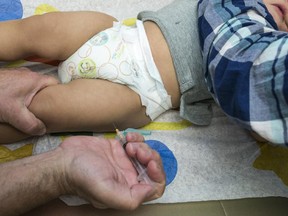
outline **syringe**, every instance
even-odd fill
[[[129,158],[136,170],[138,174],[137,180],[139,181],[143,181],[148,184],[152,185],[152,182],[148,175],[146,171],[146,167],[143,166],[136,158],[130,157]],[[125,150],[125,148],[128,142],[127,141],[124,135],[117,129],[116,130],[117,137],[119,141]]]

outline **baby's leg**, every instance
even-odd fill
[[[35,55],[51,59],[63,60],[67,58],[79,48],[85,42],[94,35],[103,30],[112,26],[115,19],[109,15],[98,12],[94,12],[55,12],[39,15],[32,16],[24,19],[2,22],[0,24],[0,42],[1,46],[0,53],[0,60],[4,61],[17,60],[31,55]]]
[[[36,95],[29,108],[36,116],[44,122],[47,127],[48,132],[57,132],[90,131],[101,132],[114,130],[114,124],[121,129],[131,127],[138,128],[150,122],[150,118],[145,115],[145,108],[141,104],[138,94],[126,86],[108,81],[97,79],[79,79],[66,84],[60,84],[55,86],[47,87]],[[0,125],[0,143],[14,142],[27,136],[7,125]]]
[[[139,127],[149,122],[149,118],[145,115],[145,109],[141,104],[140,98],[136,93],[126,86],[99,79],[94,80],[88,79],[79,79],[64,85],[60,85],[46,88],[38,94],[36,96],[29,108],[34,114],[44,121],[50,132],[67,131],[110,131],[114,129],[113,123],[114,123],[121,128],[132,127]]]

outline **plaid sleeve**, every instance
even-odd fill
[[[198,22],[205,69],[205,77],[210,91],[216,101],[227,115],[248,129],[254,131],[272,143],[288,145],[287,123],[288,115],[288,72],[287,74],[288,60],[287,56],[288,50],[288,33],[275,30],[277,28],[276,24],[264,5],[261,0],[233,0],[229,1],[217,0],[212,1],[206,0],[199,1],[198,13],[199,12]]]

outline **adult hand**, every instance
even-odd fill
[[[65,191],[69,194],[75,194],[90,202],[95,208],[110,208],[128,210],[132,210],[136,208],[143,202],[158,198],[163,194],[165,186],[165,176],[160,156],[157,152],[149,148],[143,141],[143,136],[133,133],[129,133],[126,138],[129,142],[126,147],[126,153],[118,140],[109,140],[93,137],[74,137],[66,139],[59,148],[63,150],[64,170],[60,173],[65,173],[66,179],[64,182]],[[147,172],[152,182],[152,185],[137,181],[137,173],[127,155],[138,158],[138,160],[147,167]]]
[[[46,132],[46,128],[43,122],[33,115],[27,108],[30,104],[35,94],[42,89],[50,85],[58,84],[55,78],[37,73],[25,68],[10,69],[2,68],[0,71],[0,122],[8,123],[23,132],[32,135],[41,135]]]

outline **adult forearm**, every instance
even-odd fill
[[[57,170],[59,167],[59,156],[61,156],[59,150],[55,150],[50,152],[35,156],[30,157],[23,159],[5,163],[0,165],[0,183],[1,187],[0,200],[1,206],[0,211],[0,215],[18,215],[23,213],[59,196],[62,191],[60,178],[61,180],[62,174]]]

